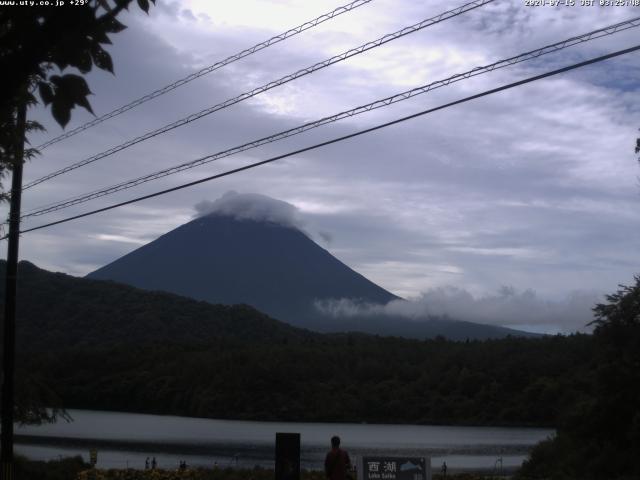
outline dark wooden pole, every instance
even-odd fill
[[[15,329],[17,275],[21,201],[22,177],[24,154],[24,144],[26,125],[26,102],[18,108],[17,116],[14,157],[14,163],[12,167],[12,183],[10,205],[8,243],[5,288],[4,321],[3,352],[3,372],[2,383],[0,452],[1,472],[1,480],[13,480],[13,435],[14,413]]]

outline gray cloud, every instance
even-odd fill
[[[347,317],[359,315],[380,315],[401,316],[416,321],[426,320],[430,317],[443,317],[480,323],[512,327],[541,332],[552,332],[561,331],[566,333],[591,331],[589,324],[593,318],[591,309],[603,298],[592,292],[573,292],[562,300],[553,301],[541,299],[532,289],[519,292],[512,287],[502,287],[495,295],[475,296],[465,289],[452,286],[434,288],[422,293],[419,297],[407,300],[397,300],[384,305],[365,304],[349,299],[328,300],[318,301],[315,306],[324,313],[336,317]]]
[[[300,217],[298,209],[289,203],[272,198],[265,195],[250,193],[240,194],[235,191],[228,191],[219,198],[213,201],[204,200],[195,205],[196,212],[198,217],[215,214],[229,216],[239,220],[250,220],[273,223],[302,230],[304,229],[304,223]]]
[[[317,233],[319,237],[327,246],[331,244],[333,240],[333,235],[327,232],[321,231]]]

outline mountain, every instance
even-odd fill
[[[297,228],[266,220],[256,220],[213,212],[189,222],[88,275],[89,279],[112,280],[148,290],[169,292],[213,303],[232,304],[248,304],[269,315],[292,325],[322,331],[360,331],[370,333],[424,338],[440,335],[454,339],[503,337],[509,335],[526,335],[518,331],[492,326],[438,319],[418,322],[399,317],[375,316],[360,316],[337,318],[320,312],[315,306],[315,301],[347,298],[362,302],[382,305],[398,298],[342,263]]]
[[[304,324],[316,299],[354,298],[373,303],[383,304],[397,297],[367,279],[342,263],[299,230],[274,223],[248,220],[237,220],[230,216],[208,215],[185,224],[121,258],[89,274],[87,278],[117,281],[150,290],[162,290],[213,303],[248,304],[276,318],[295,324]]]
[[[299,329],[273,319],[247,305],[216,305],[163,292],[151,292],[120,284],[74,277],[65,274],[49,272],[23,260],[18,268],[17,339],[20,350],[29,351],[61,350],[71,348],[88,348],[133,345],[140,346],[171,342],[185,344],[196,344],[218,340],[232,341],[236,340],[265,342],[304,339],[314,335],[310,332]],[[0,260],[0,277],[5,275],[6,262]],[[0,302],[4,302],[4,283],[0,287]]]

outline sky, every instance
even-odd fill
[[[631,54],[449,108],[349,140],[293,156],[268,165],[115,210],[22,235],[19,255],[43,268],[84,276],[185,222],[230,191],[283,201],[307,234],[344,263],[410,303],[388,306],[412,316],[425,311],[538,331],[565,332],[587,329],[591,307],[622,284],[632,284],[640,261],[640,185],[634,148],[639,126],[640,52]],[[499,0],[281,86],[24,192],[24,211],[210,154],[360,105],[640,15],[640,7],[564,6],[526,7],[524,0]],[[224,1],[159,0],[148,16],[135,7],[121,19],[129,28],[111,38],[115,75],[96,70],[88,76],[94,113],[101,114],[338,7],[347,1],[263,0]],[[364,6],[203,77],[94,128],[49,147],[24,167],[26,182],[362,44],[463,4],[455,1],[374,0]],[[392,105],[59,212],[25,220],[25,229],[306,147],[589,58],[636,45],[640,29],[636,28],[464,81]],[[43,107],[35,107],[27,115],[45,125],[48,132],[30,137],[34,146],[63,132]],[[67,130],[94,118],[76,108]],[[344,302],[333,309],[348,314],[350,306]]]

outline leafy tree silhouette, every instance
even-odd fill
[[[20,185],[22,162],[37,153],[33,148],[24,149],[27,133],[43,127],[36,122],[26,120],[26,108],[38,102],[36,91],[44,105],[50,106],[53,117],[63,127],[69,122],[72,108],[79,106],[93,113],[88,97],[92,92],[83,76],[91,71],[93,66],[113,73],[113,61],[103,46],[111,43],[109,36],[127,28],[116,17],[131,5],[132,0],[76,0],[57,5],[53,0],[44,5],[20,5],[4,5],[0,10],[0,141],[0,179],[12,168],[16,177],[16,185]],[[13,404],[16,420],[29,422],[52,421],[60,411],[56,409],[48,410],[41,405],[52,405],[55,397],[48,387],[38,379],[22,373],[16,386],[17,402],[13,400],[13,352],[14,336],[13,328],[15,309],[9,304],[15,305],[15,272],[7,275],[7,290],[12,284],[13,294],[7,292],[5,300],[5,350],[3,370],[9,379],[3,385],[3,405],[6,397],[9,405]],[[11,237],[9,241],[9,252],[12,257],[11,264],[15,267],[17,260],[17,225],[13,250]],[[19,194],[12,200],[12,218],[19,218]],[[147,13],[153,0],[137,0],[138,6]],[[9,198],[0,185],[0,201]],[[71,68],[76,69],[79,74],[66,72]],[[7,423],[11,425],[11,418],[7,416]]]
[[[618,291],[606,297],[607,302],[594,306],[594,367],[585,378],[588,388],[584,395],[563,417],[556,437],[537,446],[532,453],[531,458],[523,467],[520,478],[527,479],[629,479],[640,478],[640,465],[637,461],[637,453],[640,449],[640,276],[636,276],[634,286],[620,286]]]
[[[129,7],[133,0],[80,0],[60,6],[21,5],[3,6],[0,10],[0,69],[3,73],[0,77],[0,176],[1,178],[15,162],[17,144],[21,142],[17,126],[18,109],[24,105],[30,106],[37,103],[36,92],[45,105],[50,106],[53,117],[63,127],[69,122],[72,108],[79,106],[93,113],[88,97],[92,93],[83,75],[89,73],[94,67],[114,73],[112,58],[103,46],[111,43],[110,36],[127,28],[116,17]],[[147,13],[153,0],[137,0],[138,6]],[[42,129],[40,124],[27,120],[26,132]],[[30,158],[36,153],[34,149],[27,149],[23,158]],[[75,68],[81,74],[65,73],[70,68]],[[8,198],[5,192],[1,197]]]

